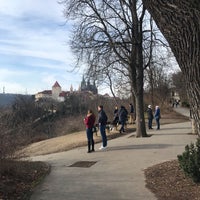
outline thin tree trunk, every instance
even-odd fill
[[[166,1],[160,0],[142,0],[147,9],[153,17],[158,26],[163,34],[167,40],[172,50],[183,73],[184,77],[186,81],[186,86],[187,92],[189,99],[191,108],[195,122],[198,134],[200,135],[200,71],[200,9],[200,1],[190,0],[186,0],[178,1],[170,0]]]
[[[153,73],[150,65],[149,68],[148,76],[149,76],[150,91],[151,105],[155,106],[154,105],[154,88],[153,77]]]

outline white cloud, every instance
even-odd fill
[[[18,70],[14,71],[15,70],[11,71],[8,69],[0,69],[0,75],[1,73],[0,80],[1,81],[10,79],[12,80],[16,77],[20,75],[21,76],[27,76],[28,72]]]
[[[0,88],[6,87],[6,92],[13,93],[18,93],[27,91],[30,95],[40,91],[51,88],[55,81],[58,81],[64,89],[69,89],[71,84],[76,89],[80,83],[82,77],[79,72],[78,74],[68,72],[73,69],[75,60],[68,45],[67,44],[69,36],[68,27],[63,25],[65,21],[62,11],[63,10],[62,6],[57,3],[57,0],[47,0],[43,1],[39,0],[0,0],[0,70]]]
[[[44,0],[46,1],[36,0],[0,0],[0,12],[6,14],[17,17],[29,14],[31,13],[39,16],[43,16],[47,18],[59,20],[63,18],[63,17],[62,11],[63,9],[61,5],[59,5],[57,0]]]
[[[14,93],[11,91],[15,91],[16,94],[23,94],[27,93],[26,88],[20,84],[16,82],[1,82],[0,80],[0,84],[2,87],[0,88],[0,92],[4,93],[2,92],[9,93]]]

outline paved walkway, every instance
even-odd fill
[[[181,107],[174,108],[175,111],[185,116],[190,117],[190,113],[189,109],[182,107]]]
[[[39,160],[49,162],[52,166],[52,171],[36,189],[30,200],[156,200],[155,196],[145,186],[144,169],[153,165],[177,158],[177,155],[183,153],[185,145],[196,141],[196,136],[187,134],[191,132],[190,122],[165,125],[162,126],[162,120],[161,122],[161,130],[156,131],[155,129],[148,131],[148,133],[153,135],[148,138],[135,138],[134,133],[108,141],[108,149],[105,151],[95,150],[97,151],[90,154],[86,153],[86,147],[77,148],[69,151],[43,156],[34,157],[33,160]],[[70,167],[69,166],[79,161],[95,161],[96,163],[92,166],[88,168]],[[176,108],[176,110],[182,112],[187,116],[188,110],[184,110]],[[100,144],[96,144],[96,150],[100,146]]]

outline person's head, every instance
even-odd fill
[[[88,112],[88,114],[92,114],[93,113],[91,109],[89,109]]]
[[[131,103],[128,105],[132,106],[132,103]]]
[[[148,108],[151,108],[151,105],[148,105]]]
[[[158,109],[159,107],[160,106],[156,106],[155,109]]]
[[[116,111],[118,108],[118,106],[115,106]]]
[[[99,105],[98,107],[98,111],[103,110],[103,105]]]

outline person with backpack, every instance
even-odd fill
[[[130,119],[129,123],[132,124],[134,123],[134,117],[135,119],[134,114],[134,108],[132,103],[129,104],[130,108]]]
[[[125,132],[124,126],[125,126],[127,119],[128,112],[124,106],[121,106],[120,110],[119,111],[119,122],[121,125],[121,127],[119,131],[120,133]]]
[[[118,110],[118,106],[115,106],[114,113],[114,117],[113,118],[111,130],[114,128],[112,127],[115,127],[117,131],[117,125],[119,121]]]
[[[102,144],[100,148],[98,149],[103,150],[107,148],[107,141],[106,130],[105,132],[106,128],[107,120],[107,116],[104,110],[102,105],[99,105],[98,108],[98,117],[99,129],[101,134],[102,140]]]

